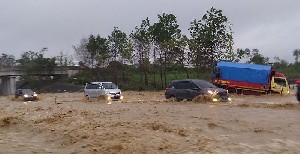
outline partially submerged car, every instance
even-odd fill
[[[196,79],[184,79],[182,80],[176,80],[170,81],[169,85],[168,86],[165,90],[165,95],[166,99],[174,98],[178,101],[184,100],[184,99],[188,100],[192,100],[196,97],[200,95],[207,95],[211,97],[213,102],[220,101],[230,101],[227,90],[220,88],[217,87],[211,83],[204,80]]]
[[[17,98],[21,97],[26,101],[32,101],[37,100],[37,94],[31,89],[17,89],[15,93],[15,98]]]
[[[300,102],[300,79],[296,81],[297,86],[295,87],[297,87],[297,91],[296,96],[298,101]]]
[[[96,98],[103,95],[107,96],[107,99],[110,100],[112,99],[113,100],[123,99],[123,96],[121,95],[121,91],[114,83],[110,82],[89,82],[91,83],[86,83],[84,90],[84,96],[88,98]]]

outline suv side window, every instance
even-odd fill
[[[100,85],[96,84],[92,84],[91,87],[91,89],[99,89]]]
[[[187,89],[192,89],[199,88],[195,83],[191,82],[189,82],[188,86],[190,87]]]
[[[170,82],[168,88],[175,88],[176,90],[176,83],[178,82]]]
[[[180,81],[182,82],[178,82],[177,87],[177,89],[191,89],[198,88],[198,86],[192,82],[188,81]]]
[[[179,89],[189,89],[189,82],[187,81],[180,81],[179,83],[178,81],[176,88]]]
[[[93,84],[87,84],[86,87],[86,89],[91,89],[91,85]]]

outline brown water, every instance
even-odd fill
[[[121,102],[114,101],[109,103],[103,100],[86,101],[81,93],[42,94],[38,102],[12,101],[12,97],[0,97],[0,153],[274,153],[300,153],[300,107],[294,95],[288,96],[232,96],[233,101],[229,103],[189,102],[176,102],[165,100],[163,92],[124,92],[125,100]]]

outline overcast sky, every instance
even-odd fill
[[[0,0],[0,53],[12,54],[18,58],[24,51],[33,51],[37,52],[44,47],[48,48],[46,55],[51,57],[56,56],[63,52],[68,55],[74,55],[73,45],[77,46],[82,38],[88,37],[91,34],[99,34],[103,37],[107,37],[112,31],[114,26],[129,34],[136,26],[140,25],[142,20],[149,17],[151,23],[157,22],[157,15],[164,13],[171,13],[176,16],[179,25],[184,34],[189,35],[190,22],[196,19],[198,20],[212,7],[223,10],[223,15],[227,16],[234,32],[234,48],[248,48],[252,49],[257,48],[263,55],[269,57],[273,62],[273,57],[277,56],[290,62],[294,62],[294,58],[292,55],[293,49],[300,49],[300,0]]]

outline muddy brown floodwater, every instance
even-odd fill
[[[270,95],[266,96],[254,96],[232,95],[232,101],[219,103],[201,102],[175,102],[164,99],[164,92],[140,92],[126,91],[122,102],[118,101],[108,102],[101,100],[86,101],[83,97],[83,93],[63,93],[41,94],[38,102],[24,102],[20,100],[13,100],[13,96],[0,97],[0,153],[135,153],[139,154],[146,153],[152,154],[159,153],[282,153],[300,153],[300,106],[296,99],[294,92],[289,96]]]

